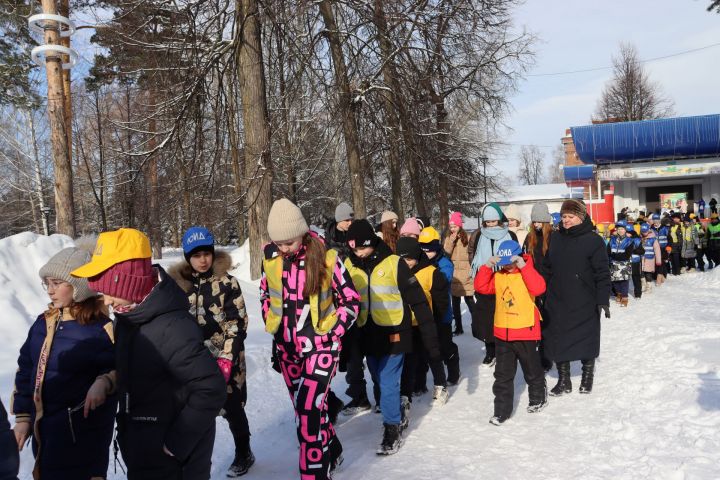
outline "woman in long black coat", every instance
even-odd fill
[[[545,354],[557,364],[559,379],[557,384],[551,391],[551,395],[558,396],[571,392],[570,361],[582,360],[583,372],[579,393],[591,393],[595,360],[599,356],[600,342],[600,317],[602,312],[609,317],[609,300],[611,288],[608,258],[603,240],[594,232],[592,223],[581,200],[571,199],[564,202],[561,209],[562,221],[559,231],[553,232],[545,262],[548,280],[548,286],[545,305],[548,318],[543,330]]]

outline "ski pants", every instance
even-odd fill
[[[383,419],[383,424],[400,425],[401,421],[400,388],[405,353],[398,354],[379,356],[370,355],[366,357],[369,369],[374,382],[380,386],[380,403]]]
[[[698,248],[696,253],[696,257],[697,267],[700,271],[704,271],[705,269],[704,254],[705,256],[705,250],[706,249]]]
[[[629,280],[623,280],[619,281],[612,281],[612,287],[616,294],[624,298],[628,298],[629,288]]]
[[[461,300],[464,298],[466,304],[471,315],[474,311],[475,305],[474,297],[471,295],[462,297],[452,295],[452,308],[453,316],[455,323],[455,331],[463,331],[462,321],[461,306]]]
[[[229,392],[224,406],[222,411],[222,415],[228,422],[235,444],[235,448],[236,454],[244,454],[248,452],[250,448],[250,433],[248,421],[245,410],[245,406],[247,399],[247,387],[243,377],[242,384],[238,384],[231,379],[229,386]]]
[[[359,400],[367,398],[367,387],[364,372],[364,356],[361,349],[360,338],[357,325],[353,324],[342,338],[343,348],[343,355],[345,356],[346,378],[346,382],[348,386],[345,392],[352,400]]]
[[[528,387],[529,403],[534,405],[541,402],[547,397],[545,377],[537,347],[537,341],[519,341],[507,342],[503,340],[496,339],[496,364],[494,374],[495,380],[492,387],[495,398],[494,403],[494,415],[499,416],[509,417],[513,411],[514,383],[518,362],[520,363],[525,381]]]
[[[682,266],[681,260],[682,262],[681,256],[679,250],[673,250],[670,255],[670,261],[672,269],[672,275],[680,275]]]
[[[411,400],[413,391],[426,390],[426,373],[429,366],[432,373],[435,386],[446,386],[447,380],[442,360],[438,359],[434,360],[429,359],[425,348],[422,341],[422,337],[418,328],[413,327],[413,353],[405,353],[401,382],[401,395],[406,396]]]
[[[280,365],[282,374],[295,410],[299,447],[299,467],[301,480],[328,480],[331,463],[341,452],[342,448],[327,414],[328,406],[326,399],[332,379],[335,375],[338,363],[338,351],[312,352],[301,358],[291,358],[286,354],[280,355]]]
[[[633,286],[634,296],[636,298],[641,298],[642,294],[642,285],[641,281],[642,277],[641,264],[640,262],[633,262],[631,265],[631,274]]]

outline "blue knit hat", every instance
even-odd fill
[[[184,255],[188,263],[191,256],[200,251],[207,251],[214,254],[214,238],[210,231],[207,228],[198,226],[192,226],[184,234],[182,240],[182,246]]]

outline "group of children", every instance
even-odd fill
[[[459,350],[452,337],[463,332],[457,316],[463,296],[473,315],[473,334],[486,343],[485,366],[495,367],[493,425],[502,425],[513,413],[514,379],[518,362],[528,385],[529,413],[539,412],[549,403],[545,375],[549,367],[538,349],[542,338],[542,300],[547,284],[543,263],[555,219],[542,204],[533,208],[530,230],[524,229],[494,204],[483,209],[483,232],[468,236],[462,229],[462,216],[457,212],[450,216],[450,234],[443,243],[440,233],[425,220],[409,217],[398,230],[398,216],[384,211],[380,227],[355,217],[352,208],[344,202],[336,209],[334,222],[324,232],[311,231],[300,209],[285,198],[272,204],[267,227],[271,242],[264,249],[260,287],[261,309],[266,331],[272,335],[273,366],[283,377],[296,414],[300,472],[303,479],[327,479],[342,462],[343,449],[334,427],[339,412],[349,415],[370,409],[363,372],[366,364],[372,378],[376,412],[382,413],[383,435],[377,454],[390,456],[402,446],[413,398],[427,392],[427,372],[433,377],[432,404],[436,408],[448,402],[449,388],[460,381]],[[202,478],[208,477],[212,442],[198,451],[187,449],[199,439],[214,436],[214,423],[201,432],[198,426],[215,407],[227,419],[235,445],[235,457],[226,476],[237,477],[246,474],[255,461],[250,445],[250,430],[244,408],[247,394],[244,348],[248,318],[239,282],[230,273],[230,256],[216,249],[212,233],[204,227],[191,227],[183,237],[184,261],[165,272],[151,265],[149,243],[142,233],[128,228],[102,234],[95,249],[63,251],[39,272],[53,304],[36,322],[21,353],[13,410],[16,416],[15,435],[20,449],[32,432],[34,450],[40,460],[35,468],[49,476],[71,465],[80,477],[103,478],[114,419],[106,413],[121,407],[117,418],[120,448],[131,473],[160,468]],[[605,236],[613,286],[619,305],[626,305],[631,279],[638,297],[654,283],[661,284],[668,273],[679,274],[680,264],[692,269],[699,256],[707,255],[709,269],[720,261],[720,224],[715,214],[707,229],[687,217],[652,215],[649,222],[618,221],[611,229],[597,225],[598,234]],[[45,370],[56,365],[64,341],[69,349],[88,336],[101,352],[111,352],[116,342],[115,362],[96,355],[89,375]],[[69,442],[55,431],[64,428],[64,418],[53,419],[36,392],[45,385],[46,398],[59,387],[55,378],[77,382],[76,394],[51,410],[66,411],[79,428]],[[199,326],[174,351],[172,345],[179,340],[151,325],[164,325],[168,316]],[[338,370],[346,370],[351,401],[344,405],[331,390],[331,381]],[[130,367],[168,363],[166,371],[186,381],[167,384],[170,396],[152,393],[166,381],[156,369]],[[96,419],[98,435],[83,439],[83,424],[72,412],[84,410],[84,418]],[[79,460],[88,444],[107,453],[91,465]],[[198,437],[191,440],[166,435],[191,428],[183,421],[192,421]],[[193,387],[208,401],[202,413],[195,410]],[[114,330],[97,292],[117,315]],[[592,391],[592,377],[583,373],[582,394]],[[478,316],[490,322],[490,333],[480,333]],[[70,340],[64,340],[65,330],[74,332]],[[134,444],[141,441],[146,447],[140,452]],[[183,464],[166,461],[176,455]],[[144,343],[133,340],[140,333]]]

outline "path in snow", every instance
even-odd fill
[[[602,346],[592,395],[578,395],[580,365],[573,365],[573,394],[551,399],[548,407],[538,414],[526,414],[527,393],[519,370],[515,385],[518,395],[514,416],[500,428],[487,423],[492,413],[492,370],[478,366],[484,355],[483,345],[468,334],[456,338],[461,354],[462,381],[452,389],[448,405],[430,410],[428,394],[415,400],[405,444],[396,456],[379,457],[374,453],[381,436],[381,415],[369,413],[340,422],[336,429],[345,449],[345,461],[335,476],[339,479],[495,478],[586,479],[628,478],[713,479],[720,477],[717,459],[720,446],[720,350],[717,343],[720,338],[720,269],[706,274],[693,273],[670,279],[665,285],[639,301],[632,299],[627,310],[612,305],[612,319],[603,319]],[[246,344],[248,368],[249,401],[247,411],[253,435],[252,444],[257,461],[245,479],[297,479],[297,445],[292,408],[281,376],[269,367],[270,336],[262,330],[256,285],[242,282],[252,322]],[[213,459],[213,479],[223,479],[233,456],[232,440],[224,420],[218,418],[218,432]],[[12,339],[0,346],[0,359],[15,358],[25,335],[14,325]],[[6,403],[12,386],[14,366],[6,362],[0,368],[0,394]],[[26,450],[22,456],[22,479],[30,478],[32,455]],[[344,398],[344,373],[333,381],[333,389]],[[10,284],[3,281],[4,298],[14,297]],[[553,387],[557,376],[554,370],[548,375],[548,386]],[[179,252],[171,252],[165,264],[180,258]],[[42,309],[42,302],[31,308],[24,302],[23,309]],[[122,479],[124,475],[111,473],[109,479]],[[17,319],[20,311],[13,311],[10,318]]]

